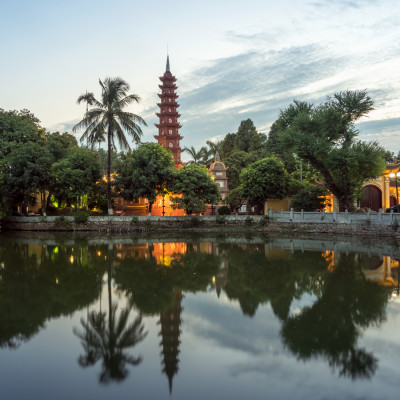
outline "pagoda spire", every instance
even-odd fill
[[[182,166],[181,157],[182,150],[180,146],[180,141],[183,137],[179,134],[179,130],[182,126],[178,121],[180,114],[176,111],[179,106],[176,100],[179,96],[174,92],[177,88],[175,83],[177,79],[170,71],[170,66],[169,55],[167,54],[166,70],[163,76],[159,78],[162,83],[159,87],[162,92],[157,94],[160,98],[160,102],[157,104],[160,112],[156,113],[160,121],[155,125],[158,129],[158,134],[154,136],[158,143],[171,152],[173,156],[176,168],[180,168]]]

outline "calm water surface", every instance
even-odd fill
[[[116,398],[157,399],[363,399],[387,399],[395,397],[400,389],[398,367],[400,356],[400,308],[398,282],[400,248],[382,241],[330,241],[275,239],[258,237],[203,237],[167,238],[122,236],[75,238],[70,235],[46,236],[1,233],[0,238],[0,365],[1,399],[104,399]]]

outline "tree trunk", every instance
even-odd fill
[[[43,198],[42,199],[42,215],[46,217],[47,216],[46,211],[46,193],[44,190],[42,193]]]
[[[154,202],[149,202],[149,211],[148,216],[151,216],[152,209],[153,203]]]
[[[107,136],[108,144],[108,152],[107,173],[107,197],[108,215],[113,215],[112,203],[111,198],[111,127],[109,123]]]

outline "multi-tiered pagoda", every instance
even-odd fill
[[[160,103],[157,104],[160,110],[156,115],[159,117],[159,123],[154,125],[158,128],[158,135],[154,136],[160,145],[172,152],[174,159],[176,168],[182,167],[180,141],[183,137],[179,135],[179,130],[182,126],[179,124],[178,119],[180,115],[177,111],[179,105],[175,100],[179,97],[175,92],[177,88],[175,83],[177,79],[171,74],[170,69],[169,56],[167,56],[166,70],[163,76],[159,78],[162,83],[159,87],[162,91],[158,95],[160,98]]]

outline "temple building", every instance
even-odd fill
[[[174,160],[175,166],[178,170],[182,166],[180,141],[183,137],[180,135],[179,130],[182,126],[178,121],[180,115],[177,111],[179,105],[176,100],[178,96],[175,92],[177,88],[176,84],[177,78],[170,72],[170,65],[169,56],[167,56],[166,69],[163,76],[159,77],[162,84],[158,85],[161,91],[158,95],[160,97],[160,101],[157,105],[160,111],[156,114],[159,119],[159,123],[155,124],[158,130],[158,134],[154,136],[158,143],[171,152]],[[163,196],[158,196],[152,207],[152,216],[185,216],[184,210],[179,209],[173,209],[171,205],[169,194],[168,193]]]
[[[166,70],[163,76],[159,78],[162,83],[159,87],[162,91],[158,95],[160,98],[160,103],[157,104],[160,110],[156,115],[159,119],[159,123],[154,125],[158,128],[158,135],[154,136],[160,145],[172,152],[176,168],[182,167],[180,141],[183,137],[179,135],[179,130],[182,126],[178,121],[180,115],[177,111],[179,105],[176,101],[178,95],[174,92],[177,88],[175,83],[177,79],[170,73],[170,66],[169,57],[167,55]]]
[[[208,170],[210,174],[214,177],[214,182],[218,185],[221,195],[222,200],[225,199],[225,198],[229,191],[228,186],[227,169],[223,163],[221,162],[219,152],[218,154],[218,150],[215,155],[214,161],[210,166]]]

